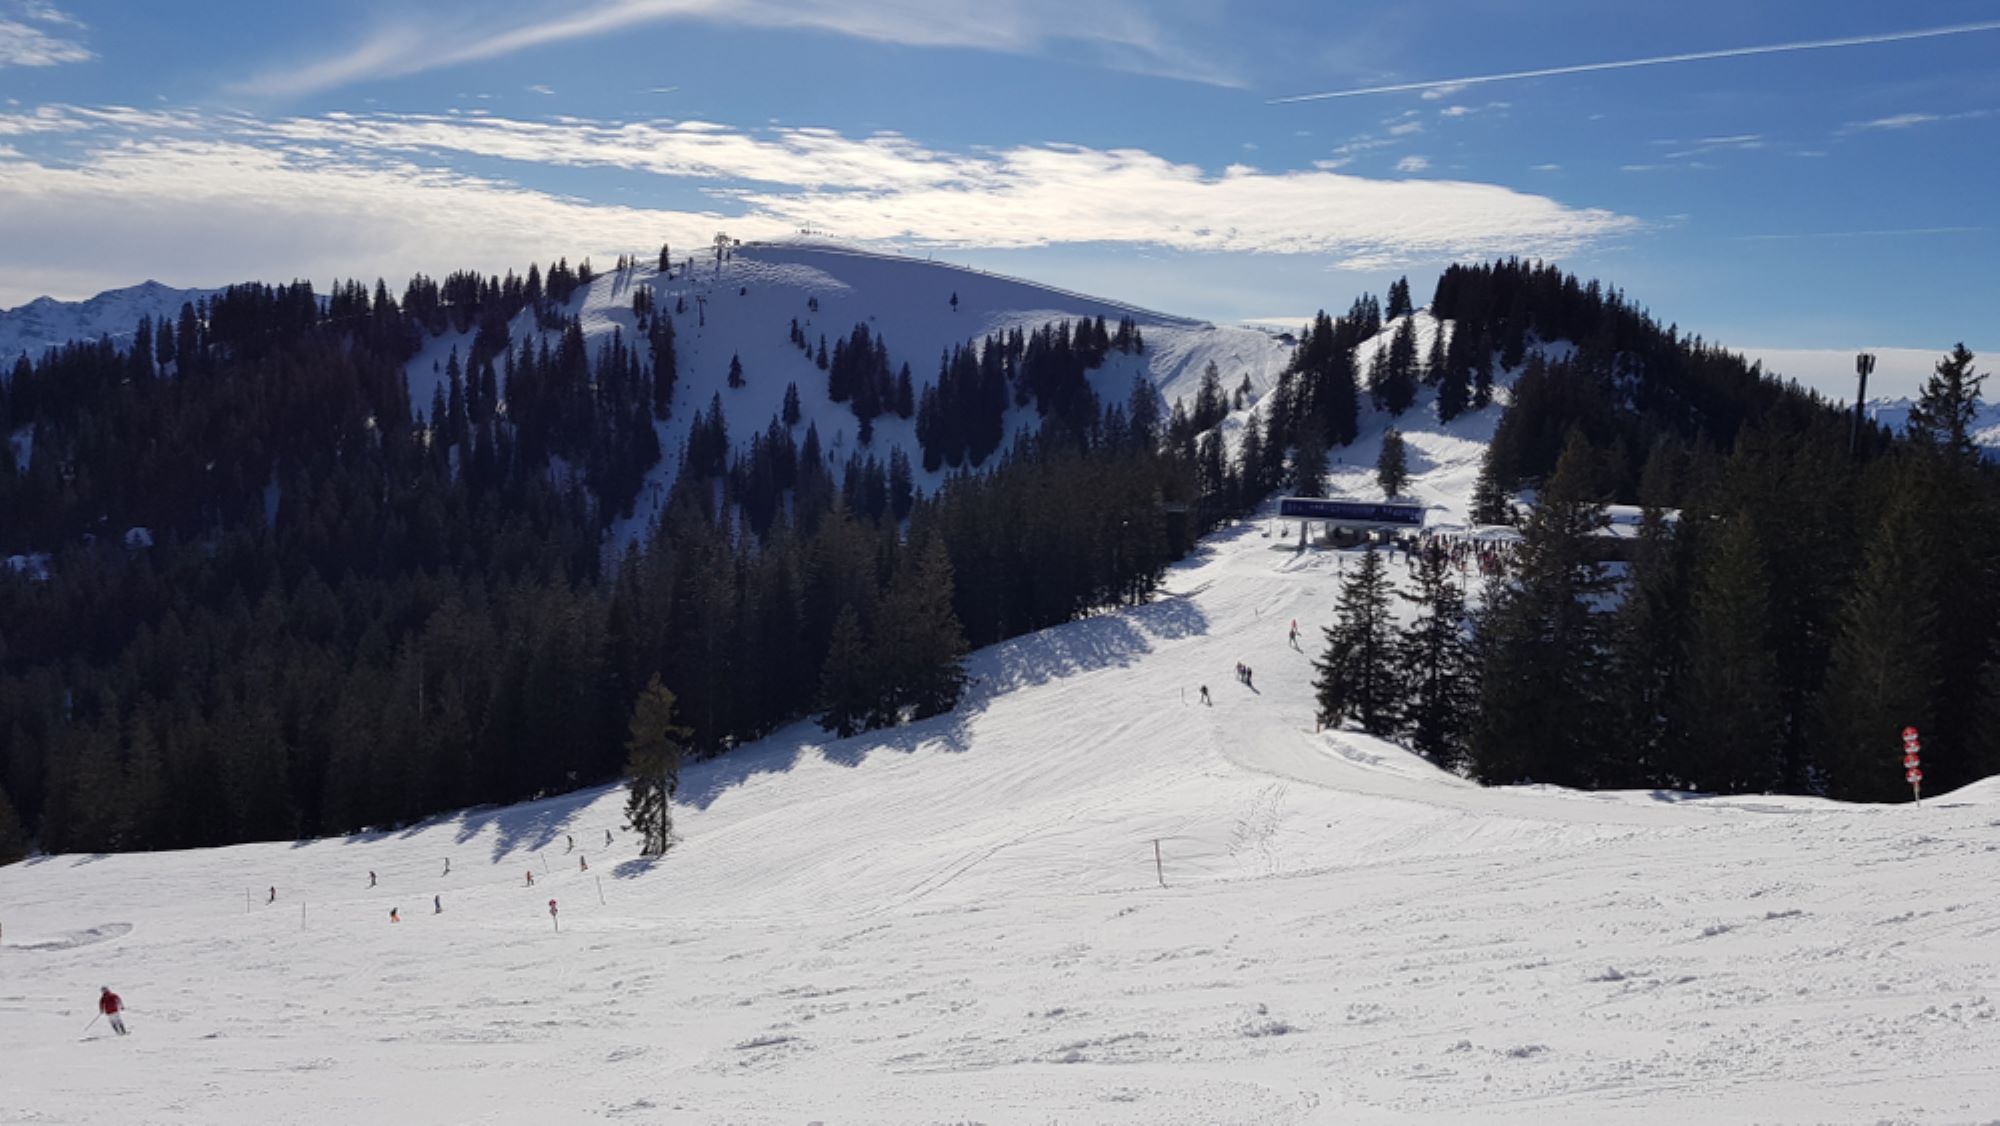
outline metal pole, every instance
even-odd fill
[[[600,900],[601,906],[605,904],[604,896],[602,889],[601,876],[596,877],[597,888],[600,894]]]
[[[1163,869],[1161,858],[1160,841],[1156,838],[1153,842],[1155,851],[1156,867],[1156,876],[1162,889],[1166,886],[1164,882]]]
[[[1861,353],[1856,355],[1856,367],[1858,382],[1850,445],[1850,456],[1858,456],[1859,443],[1864,407],[1867,381],[1875,366],[1876,358],[1873,354]]]

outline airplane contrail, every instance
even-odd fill
[[[1798,42],[1685,53],[1644,58],[1556,67],[1514,72],[1376,86],[1269,99],[1266,104],[1281,104],[1494,83],[1527,79],[1772,54],[1862,46],[1936,38],[2000,30],[2000,20],[1900,32],[1803,41]]]

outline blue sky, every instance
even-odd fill
[[[1222,319],[1297,318],[1408,273],[1422,295],[1445,263],[1514,252],[1613,282],[1665,320],[1739,348],[1999,347],[2000,0],[1632,4],[1559,0],[1406,0],[1397,4],[984,0],[616,0],[298,4],[0,0],[0,307],[46,293],[72,298],[153,276],[175,284],[444,272],[708,241],[718,228],[748,239],[814,226],[833,237],[978,265],[1177,312]],[[1449,81],[1594,64],[1636,64],[1491,82]]]

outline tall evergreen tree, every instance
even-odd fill
[[[1961,458],[1970,459],[1979,456],[1972,437],[1985,375],[1972,372],[1974,355],[1960,342],[1952,352],[1938,361],[1917,402],[1910,411],[1908,424],[1911,435]]]
[[[934,540],[907,553],[883,600],[874,643],[883,663],[883,684],[875,710],[876,727],[897,723],[904,706],[919,720],[944,713],[956,705],[966,680],[962,660],[967,647],[954,607],[954,581],[950,560],[941,543]]]
[[[1821,700],[1828,795],[1850,801],[1893,801],[1905,793],[1900,766],[1900,731],[1906,726],[1928,726],[1939,681],[1935,607],[1926,584],[1923,557],[1929,546],[1907,484],[1893,498],[1884,520],[1869,542],[1859,576],[1841,606],[1838,636]],[[1946,748],[1927,748],[1933,756]]]
[[[1782,701],[1778,690],[1777,661],[1769,639],[1768,585],[1755,527],[1740,514],[1724,524],[1704,556],[1694,604],[1690,657],[1672,729],[1680,736],[1668,766],[1674,780],[1690,788],[1719,793],[1767,792],[1780,782],[1784,755]]]
[[[1313,424],[1302,428],[1294,452],[1290,485],[1291,495],[1301,497],[1325,497],[1326,450],[1319,425]]]
[[[1376,466],[1377,481],[1387,497],[1393,498],[1400,494],[1409,477],[1406,444],[1400,431],[1392,428],[1384,432]]]
[[[1453,576],[1450,560],[1442,549],[1434,545],[1422,551],[1415,573],[1415,591],[1397,591],[1397,597],[1416,606],[1417,615],[1398,640],[1396,656],[1401,680],[1410,694],[1403,716],[1404,728],[1414,749],[1441,768],[1456,769],[1465,761],[1467,732],[1477,700],[1477,678],[1470,641],[1465,598]]]
[[[1593,453],[1579,432],[1574,434],[1525,525],[1513,576],[1494,585],[1480,624],[1478,642],[1482,668],[1481,703],[1471,745],[1473,772],[1489,784],[1529,780],[1581,787],[1595,785],[1602,772],[1609,701],[1606,625],[1597,607],[1610,585],[1590,549],[1590,536],[1604,525],[1603,511],[1589,492]]]
[[[1413,311],[1411,291],[1407,277],[1403,277],[1390,284],[1384,316],[1389,319],[1409,316]]]
[[[843,607],[834,622],[823,665],[817,706],[822,710],[819,726],[841,738],[849,738],[864,728],[877,709],[881,693],[876,661],[881,651],[869,645],[864,637],[860,618],[851,604]]]
[[[626,768],[628,796],[625,814],[628,828],[642,835],[642,856],[663,855],[672,844],[671,800],[677,794],[678,778],[690,730],[675,722],[676,697],[655,674],[635,702],[628,727]]]
[[[1345,579],[1336,609],[1335,624],[1323,630],[1327,646],[1321,658],[1314,663],[1319,674],[1314,683],[1321,723],[1333,727],[1351,718],[1358,720],[1364,732],[1384,736],[1395,730],[1402,690],[1395,634],[1390,612],[1391,587],[1381,553],[1371,543],[1362,554],[1359,566]]]

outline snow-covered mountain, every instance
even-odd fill
[[[657,863],[638,861],[618,791],[604,789],[344,839],[150,855],[56,856],[0,869],[0,1106],[25,1121],[330,1124],[392,1116],[417,1121],[1232,1123],[1974,1121],[2000,1106],[2000,918],[1996,780],[1911,805],[1849,806],[1812,799],[1476,787],[1376,738],[1315,729],[1312,655],[1288,644],[1290,623],[1318,639],[1350,554],[1297,550],[1270,513],[1221,530],[1169,575],[1164,597],[975,652],[969,698],[950,716],[841,741],[805,722],[684,772],[675,814],[682,843]],[[1437,426],[1424,395],[1403,418],[1416,496],[1460,512],[1497,406]],[[1367,496],[1385,417],[1364,408],[1361,438],[1334,467],[1337,489]],[[118,1038],[90,1020],[99,985],[123,994],[133,1035]]]
[[[1908,397],[1872,399],[1865,406],[1866,417],[1900,434],[1906,430],[1910,414],[1915,404],[1914,400]],[[1981,401],[1975,418],[1973,441],[1984,449],[1988,459],[2000,458],[2000,403]]]
[[[208,289],[178,289],[149,280],[136,286],[106,291],[84,301],[65,302],[44,296],[13,309],[0,310],[0,368],[10,368],[19,356],[38,357],[48,349],[75,340],[95,340],[105,335],[122,344],[129,339],[141,318],[177,318],[183,305],[220,291]]]
[[[618,525],[615,543],[641,531],[663,501],[691,422],[718,394],[731,438],[740,446],[778,415],[787,385],[799,385],[803,421],[816,425],[830,457],[842,463],[858,448],[857,422],[848,405],[830,400],[826,374],[789,339],[794,319],[814,349],[823,336],[830,347],[861,323],[886,342],[892,370],[907,362],[918,387],[936,379],[940,358],[953,347],[1018,328],[1031,332],[1051,322],[1132,317],[1144,338],[1145,350],[1132,356],[1113,351],[1089,379],[1104,401],[1124,401],[1136,374],[1152,380],[1166,400],[1193,398],[1207,364],[1214,363],[1231,391],[1247,377],[1255,396],[1267,392],[1290,357],[1290,347],[1266,329],[1211,324],[933,261],[800,241],[741,246],[722,263],[697,255],[691,269],[677,261],[670,277],[649,263],[598,275],[572,298],[567,312],[578,317],[593,351],[616,331],[628,342],[636,340],[635,290],[651,288],[658,309],[675,317],[679,379],[670,419],[658,424],[664,457],[651,473],[632,517]],[[434,336],[406,366],[412,405],[426,413],[453,350],[469,356],[474,332]],[[917,468],[916,484],[927,490],[937,487],[949,469],[924,473],[914,422],[889,415],[878,418],[867,453],[886,461],[891,449],[900,448]],[[1008,433],[1038,424],[1030,407],[1009,409]],[[741,360],[746,386],[728,389],[725,377],[733,357]],[[525,312],[509,327],[516,341],[538,331]]]

